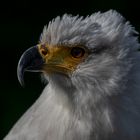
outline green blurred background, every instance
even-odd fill
[[[0,140],[6,135],[13,125],[19,118],[33,103],[37,99],[41,92],[44,86],[40,81],[40,73],[25,73],[25,81],[26,85],[24,89],[21,87],[17,79],[16,69],[17,67],[18,61],[22,53],[28,48],[38,43],[38,41],[44,25],[48,23],[51,19],[59,15],[61,16],[65,13],[76,15],[78,14],[84,16],[89,15],[95,12],[100,11],[104,12],[110,9],[115,9],[123,15],[126,19],[130,21],[133,26],[135,26],[136,30],[140,32],[140,17],[139,15],[140,11],[138,6],[139,6],[138,2],[134,1],[112,0],[108,0],[104,1],[102,0],[98,0],[72,1],[63,1],[65,2],[57,1],[58,2],[52,1],[47,1],[38,0],[40,1],[22,0],[18,1],[12,0],[14,1],[6,1],[0,4],[0,53],[1,51],[0,60],[0,71],[1,69],[0,76],[1,74],[0,81],[0,105],[1,109],[0,114]]]

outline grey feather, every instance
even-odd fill
[[[140,140],[140,54],[137,50],[139,46],[137,36],[133,36],[137,33],[133,27],[118,13],[115,11],[111,10],[104,13],[99,12],[85,18],[77,16],[74,17],[70,15],[65,14],[62,18],[58,17],[53,20],[46,26],[45,26],[42,35],[41,33],[40,43],[48,43],[53,45],[66,44],[83,44],[91,50],[95,48],[104,47],[105,45],[105,49],[99,53],[91,53],[85,61],[81,63],[73,73],[70,78],[57,74],[55,74],[50,77],[44,75],[44,79],[49,81],[40,97],[24,115],[20,119],[4,139],[5,140],[126,140]]]

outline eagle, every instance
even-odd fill
[[[124,17],[115,10],[111,10],[104,12],[97,12],[89,16],[83,17],[78,15],[74,16],[66,14],[60,17],[59,16],[54,19],[46,26],[44,28],[38,43],[24,52],[19,61],[17,69],[18,81],[24,86],[24,72],[41,72],[43,81],[47,83],[41,95],[36,101],[19,120],[13,127],[4,140],[140,140],[140,54],[138,50],[140,45],[138,41],[138,33],[128,20],[127,22]]]

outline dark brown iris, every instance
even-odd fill
[[[84,56],[85,52],[85,50],[83,48],[79,47],[73,47],[71,51],[71,55],[75,58],[80,58]]]

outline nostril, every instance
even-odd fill
[[[42,44],[40,47],[40,51],[42,55],[46,56],[48,54],[48,50],[46,46],[47,45]]]
[[[44,56],[47,55],[48,51],[47,49],[43,50],[41,52]]]

